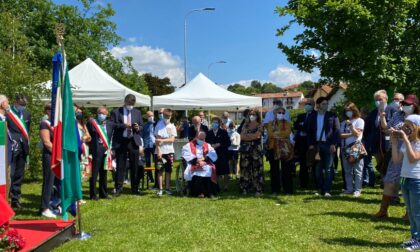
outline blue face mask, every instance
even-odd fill
[[[215,129],[219,128],[219,124],[217,123],[212,123],[212,128]]]
[[[159,118],[160,120],[164,119],[164,117],[162,113],[159,113]]]
[[[16,110],[21,113],[27,108],[25,106],[17,105],[19,106],[15,106]]]
[[[106,115],[102,114],[98,114],[98,120],[101,122],[105,121],[107,117]]]
[[[197,145],[201,146],[204,142],[203,140],[197,139]]]

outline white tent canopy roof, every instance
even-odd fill
[[[171,94],[153,97],[153,107],[158,108],[165,107],[177,110],[188,109],[201,109],[224,110],[239,110],[247,108],[260,107],[262,106],[262,98],[236,94],[225,89],[219,86],[206,77],[203,73],[199,73],[196,77],[189,82],[183,87]]]
[[[110,107],[118,107],[123,105],[125,96],[128,94],[133,94],[136,98],[136,106],[150,106],[151,100],[149,96],[138,93],[128,88],[113,78],[88,57],[87,59],[69,71],[69,75],[73,94],[73,102],[80,106],[91,107],[97,107],[103,105]],[[49,81],[48,88],[51,88],[51,81]]]

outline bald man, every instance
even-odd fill
[[[203,131],[206,133],[208,132],[208,127],[202,124],[202,120],[200,116],[194,116],[192,119],[192,124],[189,128],[188,133],[188,137],[189,141],[190,141],[196,137],[198,132]]]

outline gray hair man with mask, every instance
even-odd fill
[[[113,110],[111,116],[114,126],[112,149],[115,150],[117,165],[115,180],[114,196],[118,196],[122,193],[124,178],[125,179],[127,156],[129,160],[129,164],[131,184],[131,194],[139,194],[139,184],[141,175],[139,169],[139,146],[142,146],[142,141],[141,137],[143,124],[142,121],[141,112],[133,107],[136,102],[136,98],[133,94],[129,94],[125,97],[124,106]]]
[[[14,104],[7,113],[6,119],[12,142],[12,149],[11,172],[10,176],[11,180],[10,194],[12,202],[12,206],[15,210],[21,208],[20,201],[19,203],[21,192],[21,186],[24,176],[24,168],[26,163],[26,159],[29,153],[29,133],[31,114],[26,110],[27,102],[27,98],[22,94],[16,94]]]

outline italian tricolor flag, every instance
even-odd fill
[[[7,169],[6,171],[7,163],[7,142],[8,138],[7,133],[6,123],[2,121],[0,121],[0,197],[6,199],[7,199],[7,180],[6,182],[7,175]]]
[[[53,141],[51,167],[55,175],[62,181],[61,186],[61,198],[63,219],[67,221],[67,208],[73,203],[82,198],[81,179],[78,151],[78,136],[74,110],[68,70],[65,58],[59,51],[53,58],[54,65],[53,72],[53,82],[52,107],[54,104],[54,116],[52,120],[54,135]]]

